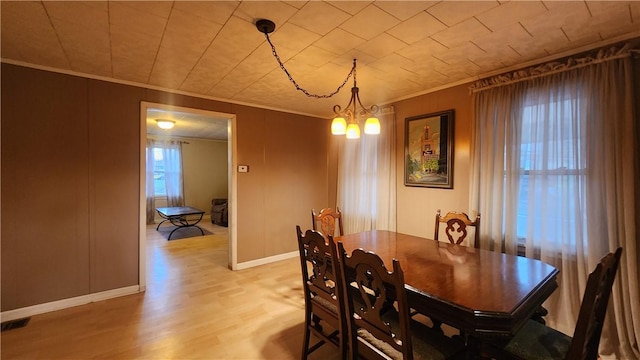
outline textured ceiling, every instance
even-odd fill
[[[334,104],[346,105],[350,95],[351,80],[338,95],[328,99],[309,98],[295,89],[278,65],[264,36],[254,25],[257,19],[266,18],[275,22],[276,29],[271,38],[281,59],[296,81],[309,92],[323,94],[332,92],[343,82],[356,57],[361,100],[366,105],[387,103],[529,64],[640,36],[640,1],[307,1],[161,1],[123,1],[21,2],[1,1],[1,56],[3,61],[178,92],[203,97],[329,118]]]

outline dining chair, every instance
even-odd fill
[[[296,226],[305,302],[305,330],[302,353],[302,359],[306,359],[308,355],[327,343],[334,345],[339,349],[344,360],[347,353],[347,344],[345,310],[345,303],[342,295],[343,287],[339,271],[337,267],[337,250],[332,236],[325,237],[322,233],[312,230],[307,230],[303,236],[300,226]],[[310,345],[311,333],[320,339],[315,344]]]
[[[446,227],[444,231],[450,243],[454,244],[461,245],[467,237],[468,233],[467,228],[471,226],[475,228],[474,232],[473,247],[479,248],[480,220],[480,214],[477,215],[474,221],[471,221],[468,215],[463,212],[449,212],[443,217],[439,208],[436,213],[434,241],[439,239],[440,224],[446,224]]]
[[[347,255],[342,242],[338,241],[339,268],[343,278],[344,294],[346,299],[347,323],[349,338],[349,359],[401,359],[410,360],[415,358],[432,359],[446,359],[464,352],[463,343],[458,343],[442,334],[434,331],[421,323],[410,319],[403,272],[398,259],[393,260],[393,272],[388,271],[380,257],[374,253],[358,249],[354,250],[351,256]]]
[[[337,206],[335,209],[331,208],[324,208],[317,214],[313,208],[312,211],[312,229],[318,231],[318,224],[319,224],[319,231],[326,235],[336,236],[336,222],[339,226],[337,227],[339,236],[343,236],[344,234],[343,226],[342,221],[342,214],[339,208]]]
[[[533,320],[528,320],[515,336],[504,345],[499,345],[501,358],[507,356],[520,359],[563,359],[570,360],[577,359],[594,360],[598,359],[598,350],[603,324],[610,295],[622,252],[622,248],[618,248],[614,253],[610,253],[604,256],[594,270],[589,276],[573,336],[571,337],[538,322]]]
[[[436,213],[435,222],[434,240],[439,241],[440,227],[441,224],[446,224],[444,231],[450,243],[454,245],[460,245],[467,239],[468,233],[468,227],[474,227],[474,231],[473,248],[479,248],[480,220],[480,214],[477,215],[474,221],[471,221],[468,215],[463,212],[448,212],[445,216],[441,216],[441,211],[439,208]],[[441,331],[442,322],[435,319],[431,319],[433,323],[433,329]],[[417,314],[417,311],[412,311],[412,316]],[[464,333],[461,332],[460,337],[465,338]]]

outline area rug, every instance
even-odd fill
[[[163,237],[168,240],[169,235],[171,234],[171,241],[175,240],[188,238],[200,236],[204,236],[199,229],[195,227],[186,227],[178,229],[172,234],[170,232],[177,228],[173,226],[161,226],[157,231],[162,234]],[[204,235],[211,235],[214,234],[206,229],[202,228]]]

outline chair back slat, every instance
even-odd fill
[[[313,208],[312,211],[312,226],[313,230],[319,231],[325,235],[336,236],[336,230],[339,230],[337,235],[342,236],[344,235],[342,220],[342,214],[339,208],[337,206],[336,209],[330,208],[324,208],[317,214]]]
[[[466,213],[462,212],[448,212],[445,216],[441,216],[441,211],[439,208],[436,214],[434,240],[439,240],[440,226],[446,224],[444,231],[448,239],[451,244],[460,245],[464,242],[468,235],[468,227],[475,227],[474,233],[473,247],[479,248],[480,220],[480,213],[476,216],[475,220],[472,221]]]

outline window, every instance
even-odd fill
[[[163,156],[163,148],[152,148],[153,156],[153,169],[154,191],[154,196],[166,196],[167,194],[166,189],[165,174]]]
[[[160,141],[148,139],[147,143],[146,154],[147,197],[166,197],[168,202],[172,204],[179,204],[183,197],[182,182],[181,145],[179,141]],[[174,207],[179,205],[170,205]]]
[[[570,99],[533,104],[530,100],[523,109],[520,132],[518,162],[520,171],[517,175],[517,227],[516,231],[519,245],[536,244],[537,248],[542,242],[553,248],[566,247],[574,250],[577,237],[585,233],[586,212],[582,210],[585,200],[586,163],[584,153],[584,131],[579,114],[580,100]]]

